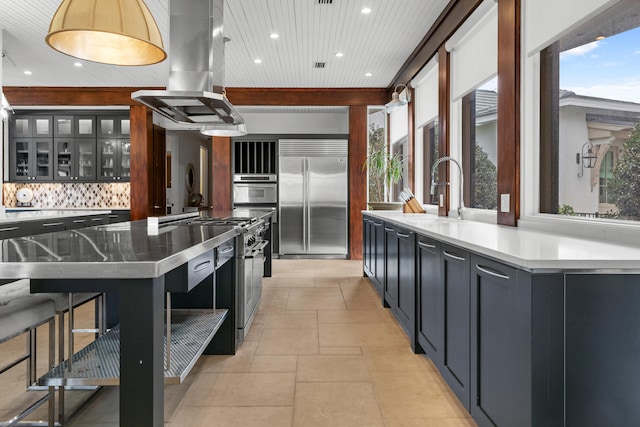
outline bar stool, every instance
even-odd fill
[[[106,322],[105,318],[106,314],[104,293],[48,293],[30,294],[30,283],[29,279],[21,279],[0,287],[0,295],[6,295],[7,298],[13,297],[36,296],[47,299],[53,302],[56,316],[58,320],[58,363],[63,363],[68,356],[70,365],[74,351],[74,341],[73,334],[79,332],[83,332],[100,334],[104,333]],[[74,309],[95,299],[97,304],[96,328],[86,329],[74,329]],[[64,390],[73,388],[75,387],[59,387],[58,394],[58,420],[60,424],[64,424],[66,420],[65,413],[65,403]],[[66,329],[64,319],[65,313],[68,313],[69,317]],[[67,350],[67,357],[65,357],[65,343]]]
[[[23,334],[28,333],[26,353],[14,360],[9,362],[0,368],[0,373],[4,373],[27,360],[26,384],[28,389],[36,384],[37,379],[36,364],[36,327],[49,323],[49,356],[48,361],[49,369],[53,368],[55,357],[55,310],[54,303],[47,298],[35,296],[14,296],[0,295],[0,344]],[[49,387],[46,395],[7,421],[0,423],[2,425],[43,425],[54,426],[55,407],[54,394],[54,387]],[[22,420],[47,401],[48,403],[48,419],[46,423],[40,422],[28,422]],[[4,286],[0,286],[0,294],[2,293]]]

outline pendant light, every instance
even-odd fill
[[[163,61],[167,56],[163,44],[161,34],[151,13],[143,0],[63,0],[53,17],[45,41],[52,48],[65,54],[78,58],[101,63],[119,65],[149,65]]]

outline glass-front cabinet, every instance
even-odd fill
[[[130,181],[130,119],[126,112],[121,111],[116,114],[89,115],[87,111],[77,115],[72,111],[60,110],[52,113],[36,112],[25,114],[16,114],[11,117],[9,128],[9,180],[19,182],[32,181],[67,182],[95,182]]]
[[[130,121],[128,116],[97,116],[97,134],[98,138],[123,138],[128,139],[130,136]]]
[[[105,181],[129,181],[130,177],[130,140],[126,139],[110,139],[98,138],[99,168],[98,180]]]
[[[11,166],[10,170],[12,180],[19,181],[44,181],[52,179],[52,142],[50,139],[28,138],[16,138],[11,141],[12,147]]]
[[[41,116],[21,115],[12,120],[11,127],[11,136],[15,137],[30,138],[46,138],[52,136],[52,116]]]
[[[96,145],[94,140],[90,139],[85,139],[77,138],[75,139],[56,139],[54,144],[55,148],[55,167],[54,180],[59,181],[92,181],[96,179]]]

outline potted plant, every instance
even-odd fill
[[[398,183],[403,178],[404,170],[403,158],[399,153],[391,154],[388,151],[386,146],[372,151],[366,159],[363,165],[363,170],[368,170],[370,179],[377,179],[377,184],[373,181],[373,187],[370,195],[369,208],[375,210],[396,210],[402,208],[402,202],[388,200],[391,193],[392,186]]]

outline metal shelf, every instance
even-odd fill
[[[170,367],[166,369],[167,348],[166,343],[166,324],[165,329],[164,357],[165,363],[165,384],[178,384],[182,383],[220,327],[229,312],[225,309],[214,310],[171,310],[171,334]],[[119,385],[120,369],[120,345],[119,324],[83,349],[73,355],[71,371],[67,360],[55,367],[39,379],[39,385],[48,386],[74,386],[97,385],[106,386]]]

